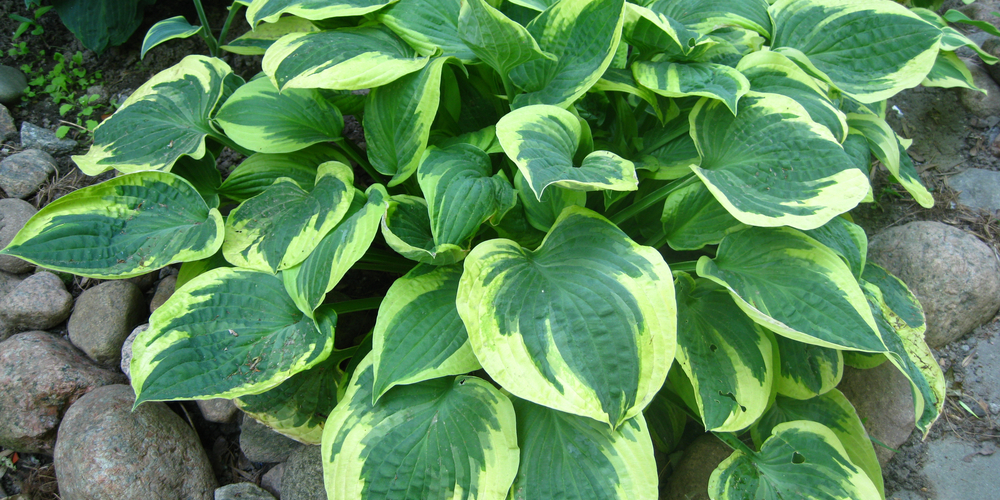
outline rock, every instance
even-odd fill
[[[79,400],[67,412],[59,429],[54,456],[54,464],[62,500],[182,499],[211,500],[217,485],[211,466],[195,432],[163,403],[146,401],[133,411],[134,393],[128,385],[111,385],[96,389]]]
[[[49,333],[34,331],[15,335],[0,344],[0,446],[28,453],[52,453],[58,425],[67,408],[82,396],[100,386],[122,383],[125,379],[121,375],[101,369],[78,351],[68,341]]]
[[[34,125],[28,122],[22,122],[20,133],[21,139],[21,144],[23,148],[35,148],[40,149],[52,155],[57,156],[66,155],[72,153],[77,146],[77,142],[70,139],[62,139],[58,138],[55,132]]]
[[[717,466],[732,454],[733,450],[713,435],[705,434],[696,439],[684,450],[684,454],[667,483],[667,494],[664,498],[668,500],[709,500],[707,489],[710,476]]]
[[[37,211],[31,203],[15,198],[0,199],[0,248],[6,247],[25,224]],[[14,256],[0,255],[0,270],[15,274],[22,274],[32,271],[34,265]]]
[[[66,290],[64,285],[60,278],[49,272],[43,271],[30,276],[22,281],[16,288],[0,300],[0,314],[13,326],[18,328],[43,330],[56,326],[67,318],[72,310],[73,298]]]
[[[172,295],[175,289],[177,279],[176,275],[171,275],[161,280],[157,287],[149,306],[150,314],[158,308]]]
[[[197,400],[197,405],[203,416],[207,421],[218,423],[231,423],[239,410],[231,399],[221,399],[201,400]]]
[[[981,118],[987,118],[992,115],[1000,115],[1000,87],[983,67],[974,62],[963,59],[972,74],[975,86],[987,92],[986,94],[972,89],[960,88],[956,89],[958,93],[961,104],[969,111]]]
[[[159,271],[154,271],[149,273],[131,278],[126,280],[138,286],[144,293],[153,287],[159,277]]]
[[[281,498],[281,486],[284,468],[284,463],[279,463],[262,476],[261,481],[261,487],[272,494],[277,498]]]
[[[275,497],[255,484],[244,482],[242,483],[236,483],[224,486],[214,491],[214,500],[275,500]]]
[[[955,190],[960,192],[959,202],[969,207],[986,209],[992,211],[1000,210],[1000,172],[974,168],[969,168],[963,172],[948,179],[947,183]]]
[[[137,335],[148,328],[149,324],[147,323],[136,327],[125,340],[122,346],[120,367],[125,376],[131,380],[130,373],[130,364],[132,357],[132,346]]]
[[[9,197],[25,199],[32,195],[51,177],[56,174],[57,168],[55,160],[49,153],[35,149],[28,149],[22,152],[12,155],[0,162],[0,185]]]
[[[244,418],[240,435],[240,447],[247,459],[252,462],[265,463],[284,462],[293,451],[303,446],[302,444],[278,433],[265,425],[252,418]]]
[[[5,143],[17,139],[18,133],[14,120],[8,109],[4,106],[0,105],[0,143]]]
[[[997,498],[997,472],[1000,468],[1000,457],[992,443],[987,442],[981,443],[969,442],[947,433],[942,439],[933,441],[928,444],[927,459],[922,471],[927,477],[929,489],[937,493],[935,500],[963,500]]]
[[[0,65],[0,102],[5,104],[14,102],[20,98],[28,87],[27,78],[19,69],[4,65]]]
[[[327,496],[325,487],[320,446],[303,446],[290,454],[283,468],[281,483],[281,500],[326,500]]]
[[[877,367],[865,371],[845,366],[842,380],[838,387],[855,408],[869,435],[893,449],[898,449],[909,437],[915,427],[915,415],[910,383],[892,363],[883,363]],[[894,452],[882,446],[874,446],[880,465],[884,466],[893,456]]]
[[[982,50],[996,57],[1000,57],[1000,38],[991,36],[984,41],[981,46]],[[987,70],[996,82],[1000,83],[1000,68],[997,68],[996,65],[987,65]]]
[[[0,298],[4,297],[25,279],[21,276],[0,271]],[[13,334],[18,332],[18,328],[16,327],[0,315],[0,341],[5,340]],[[0,200],[1,203],[6,200]]]
[[[92,359],[103,366],[120,366],[122,347],[133,328],[142,322],[145,316],[145,298],[137,286],[126,281],[108,281],[86,290],[78,298],[68,324],[68,331],[71,342],[86,353]]]
[[[918,221],[889,229],[874,237],[869,244],[869,258],[905,282],[922,304],[927,320],[925,339],[930,348],[939,348],[971,331],[985,322],[991,320],[1000,308],[1000,266],[992,250],[974,236],[958,229],[939,222]]]

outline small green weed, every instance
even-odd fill
[[[52,5],[37,8],[33,12],[33,19],[14,13],[7,15],[11,19],[20,22],[11,39],[15,40],[30,29],[30,34],[37,36],[44,33],[43,27],[38,23],[38,19],[52,8]]]

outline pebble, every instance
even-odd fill
[[[990,412],[994,415],[1000,415],[1000,404],[996,403],[991,403],[989,404]]]
[[[303,444],[278,433],[272,429],[254,419],[247,416],[243,420],[240,436],[240,447],[247,459],[257,463],[272,463],[285,461],[292,452],[300,448]]]
[[[12,140],[17,139],[18,135],[18,129],[17,129],[13,118],[6,106],[0,105],[0,143],[5,143]]]
[[[23,200],[15,198],[0,199],[0,248],[7,246],[26,223],[37,211],[34,206]],[[34,269],[34,265],[17,257],[8,255],[0,255],[0,270],[10,273],[19,274],[27,273]]]
[[[26,149],[31,148],[35,148],[40,149],[54,156],[59,156],[72,153],[77,146],[77,142],[70,139],[59,139],[53,131],[39,127],[28,122],[22,122],[20,133],[22,147]]]
[[[974,168],[969,168],[959,174],[948,178],[947,182],[952,189],[959,192],[959,202],[966,206],[994,211],[1000,210],[1000,172]],[[1000,139],[995,143],[1000,149]]]
[[[303,446],[290,454],[283,468],[281,496],[281,500],[327,500],[327,496],[325,487],[321,451],[321,446]]]
[[[130,371],[130,364],[132,357],[132,347],[135,339],[139,333],[148,329],[149,325],[148,323],[137,326],[124,341],[122,346],[120,367],[125,376],[131,380]]]
[[[57,429],[66,409],[82,396],[100,386],[123,383],[125,379],[122,375],[102,369],[84,356],[63,338],[40,330],[16,334],[0,344],[0,446],[22,452],[52,454],[55,442]]]
[[[176,275],[170,275],[161,280],[157,287],[149,305],[149,312],[152,313],[162,305],[174,292],[176,285],[177,279]]]
[[[138,286],[126,281],[107,281],[84,291],[78,298],[68,324],[68,331],[71,342],[87,354],[91,359],[104,366],[119,366],[121,362],[122,347],[126,339],[135,327],[144,321],[146,309],[145,298]]]
[[[27,77],[18,69],[10,66],[0,65],[0,103],[8,104],[14,102],[24,95],[24,91],[28,88]]]
[[[25,199],[34,194],[48,179],[57,173],[57,165],[55,160],[49,153],[36,149],[28,149],[19,153],[9,156],[0,162],[0,185],[9,197]]]
[[[96,389],[80,399],[67,411],[59,430],[54,453],[54,462],[61,499],[112,500],[133,499],[154,500],[212,500],[217,486],[216,480],[207,456],[195,431],[180,417],[161,402],[145,402],[133,411],[134,395],[131,387],[126,385],[110,385]]]
[[[12,326],[24,329],[44,330],[56,326],[65,320],[70,314],[73,304],[73,297],[66,291],[65,286],[60,278],[49,272],[43,271],[30,276],[22,281],[16,288],[0,300],[0,313]]]
[[[872,438],[877,439],[891,449],[897,449],[906,442],[915,427],[915,413],[910,382],[892,363],[883,363],[877,367],[865,371],[845,366],[842,380],[838,388],[853,405],[867,432]],[[883,467],[895,453],[883,446],[875,446],[875,454]]]
[[[203,416],[207,421],[218,423],[229,423],[233,421],[239,410],[231,399],[218,398],[220,399],[201,400],[197,400],[197,405]]]
[[[214,493],[214,500],[275,500],[274,496],[253,483],[245,482],[230,484],[217,489]]]

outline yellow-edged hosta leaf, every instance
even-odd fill
[[[923,184],[906,150],[909,145],[907,141],[900,138],[893,132],[884,119],[872,114],[862,113],[848,113],[848,123],[852,130],[856,130],[867,139],[872,153],[878,158],[919,204],[925,208],[931,208],[934,204],[934,198]]]
[[[705,34],[727,27],[738,27],[755,32],[768,38],[772,27],[768,8],[768,0],[643,0],[638,3],[645,4],[652,10],[672,18],[689,28]]]
[[[337,17],[360,16],[377,10],[396,1],[394,0],[257,0],[250,2],[246,15],[246,19],[253,28],[260,22],[278,22],[283,14],[291,14],[308,20],[322,20]]]
[[[308,20],[298,17],[289,15],[283,17],[272,23],[264,23],[221,46],[223,50],[242,55],[264,55],[269,47],[280,38],[291,33],[311,33],[321,31],[318,27]]]
[[[484,0],[469,0],[462,3],[458,25],[459,35],[464,43],[477,57],[503,75],[507,75],[511,69],[534,59],[548,59],[554,61],[556,56],[542,51],[534,37],[526,29],[509,18]]]
[[[391,197],[387,211],[381,225],[383,235],[388,245],[399,254],[414,261],[434,265],[446,265],[453,264],[463,259],[469,250],[468,246],[449,243],[437,245],[432,230],[427,201],[422,198],[406,195],[397,195]]]
[[[933,67],[927,76],[920,84],[926,87],[955,88],[965,88],[978,91],[986,94],[985,90],[976,87],[971,72],[963,61],[953,52],[940,51]]]
[[[466,63],[473,63],[478,61],[476,54],[464,43],[459,33],[459,20],[460,8],[464,2],[460,0],[400,0],[378,13],[378,20],[391,29],[419,53],[425,56],[439,55],[455,57]]]
[[[666,240],[670,247],[679,251],[700,249],[707,245],[717,244],[728,234],[747,227],[731,215],[715,198],[703,183],[696,182],[672,192],[665,201],[661,219]]]
[[[663,96],[675,98],[691,96],[702,96],[722,101],[734,115],[737,114],[737,103],[750,89],[750,83],[742,73],[728,66],[712,63],[679,63],[668,61],[637,61],[631,65],[635,79],[638,83]]]
[[[843,376],[844,360],[840,350],[822,347],[795,341],[779,335],[775,337],[779,355],[775,383],[778,394],[797,399],[807,399],[827,393],[839,384]]]
[[[862,271],[866,268],[868,243],[864,229],[843,217],[836,217],[820,228],[804,232],[841,256],[850,268],[855,278],[861,279]]]
[[[290,178],[303,189],[311,190],[314,185],[318,166],[329,161],[337,161],[350,165],[350,160],[336,149],[324,144],[318,144],[295,152],[278,154],[257,153],[244,160],[226,179],[219,188],[219,192],[229,198],[238,202],[242,202],[259,194],[281,177]]]

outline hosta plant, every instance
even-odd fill
[[[873,499],[884,495],[872,444],[851,404],[836,389],[845,364],[866,368],[889,361],[911,381],[917,427],[926,432],[944,405],[944,378],[923,340],[924,318],[919,304],[903,283],[866,259],[867,237],[846,213],[871,197],[870,171],[879,163],[924,207],[933,203],[905,150],[911,144],[885,124],[886,99],[916,85],[975,87],[954,50],[975,45],[934,13],[884,0],[508,0],[254,0],[245,11],[252,30],[229,45],[263,56],[263,72],[246,82],[219,59],[191,55],[143,85],[95,131],[93,147],[74,161],[88,175],[115,169],[119,176],[61,198],[35,215],[4,252],[48,268],[101,279],[128,278],[181,262],[178,288],[135,341],[131,372],[137,402],[233,397],[248,414],[300,442],[321,444],[327,494],[334,499],[652,499],[660,478],[653,450],[670,453],[688,422],[714,433],[735,449],[712,476],[708,494],[715,499],[770,498]],[[383,295],[336,302],[330,292],[351,269],[390,273],[396,280]],[[378,308],[370,335],[338,331],[338,314]],[[214,163],[223,146],[249,155],[224,181]],[[355,115],[364,129],[364,147],[343,137],[345,115]]]

